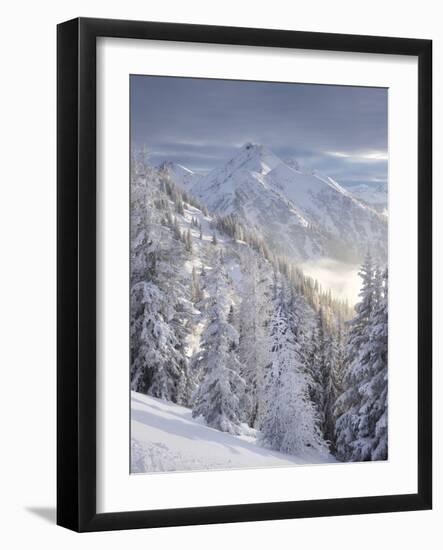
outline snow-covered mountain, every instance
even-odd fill
[[[299,260],[329,257],[346,260],[360,260],[368,248],[382,258],[386,256],[387,228],[387,218],[360,200],[329,177],[301,171],[297,163],[284,161],[264,146],[249,143],[244,145],[234,157],[223,166],[197,178],[193,175],[185,178],[180,170],[170,169],[169,174],[176,183],[194,195],[213,212],[225,216],[231,214],[236,216],[244,223],[257,229],[275,252]]]
[[[381,182],[372,185],[366,184],[360,184],[349,187],[349,191],[356,197],[372,207],[379,212],[387,214],[387,206],[388,194],[386,182]]]
[[[201,178],[201,175],[178,163],[170,161],[164,161],[158,168],[163,171],[181,188],[187,191],[189,191],[194,184]]]

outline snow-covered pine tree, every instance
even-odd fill
[[[239,427],[242,420],[241,402],[245,389],[245,382],[239,373],[240,365],[234,349],[238,342],[238,333],[228,320],[231,305],[230,296],[230,283],[226,274],[221,253],[217,251],[214,255],[212,270],[206,274],[207,284],[211,286],[206,306],[206,315],[208,319],[208,323],[202,334],[201,349],[198,359],[199,367],[204,373],[200,384],[193,399],[194,404],[192,413],[194,417],[202,416],[208,425],[219,430],[234,434],[240,433]]]
[[[181,215],[184,215],[184,205],[181,196],[177,195],[177,198],[175,204],[177,213]]]
[[[377,274],[378,283],[378,297],[372,320],[370,337],[371,345],[370,355],[371,377],[365,389],[366,403],[368,410],[368,422],[367,429],[372,437],[371,460],[386,460],[388,455],[388,328],[388,272],[387,268],[383,271],[379,270]]]
[[[310,340],[304,348],[306,356],[306,369],[309,375],[309,394],[310,398],[313,403],[317,413],[317,419],[319,428],[324,434],[325,420],[325,411],[326,395],[330,365],[328,356],[329,352],[323,312],[321,308],[315,317]]]
[[[231,303],[228,314],[227,319],[228,323],[235,328],[236,322],[235,323],[236,316],[233,304]],[[238,344],[238,338],[236,343],[236,341],[232,341],[231,349],[236,349]]]
[[[331,452],[335,450],[335,426],[336,420],[334,412],[335,402],[339,394],[338,384],[339,354],[339,348],[336,340],[336,336],[333,332],[328,330],[325,335],[325,379],[323,409],[323,422],[322,431],[324,438],[329,444]]]
[[[188,229],[185,234],[185,243],[186,249],[188,252],[192,252],[193,251],[192,238],[191,232],[189,228]]]
[[[184,390],[186,373],[186,361],[182,352],[180,342],[171,324],[174,314],[174,310],[162,291],[153,282],[141,281],[131,288],[131,309],[134,313],[134,320],[131,327],[131,339],[134,352],[131,367],[131,388],[136,391],[149,394],[167,400],[171,400],[175,402],[183,402],[184,398],[182,394]]]
[[[246,385],[245,402],[243,406],[246,421],[251,427],[259,428],[263,417],[265,400],[265,370],[270,361],[268,336],[266,326],[270,312],[269,293],[269,283],[263,264],[254,252],[250,251],[244,257],[244,267],[247,272],[245,277],[239,316],[240,335],[238,352],[241,365],[241,374],[245,381]]]
[[[336,437],[337,457],[344,461],[358,461],[387,459],[387,272],[382,278],[386,280],[380,281],[380,273],[374,268],[371,258],[367,255],[360,271],[362,285],[359,302],[356,307],[356,317],[350,322],[345,357],[347,366],[344,378],[345,390],[335,403],[336,424]]]
[[[319,308],[310,331],[308,323],[304,322],[308,336],[303,347],[306,367],[310,379],[309,392],[310,398],[316,410],[319,428],[325,440],[332,444],[334,438],[335,421],[333,415],[333,406],[337,396],[335,388],[336,384],[335,375],[336,362],[335,345],[335,337],[331,329],[326,323],[323,308]]]
[[[296,340],[295,333],[291,326],[294,319],[289,309],[285,294],[284,282],[278,281],[274,302],[274,311],[271,321],[270,332],[271,346],[271,363],[267,379],[266,398],[266,409],[261,428],[261,442],[266,446],[290,454],[304,455],[311,450],[327,453],[327,447],[318,428],[316,413],[308,394],[309,386],[305,367],[303,363],[300,345]]]
[[[346,330],[346,326],[343,322],[340,316],[336,320],[336,324],[333,342],[334,366],[334,380],[335,384],[336,398],[344,391],[345,361],[345,352]]]
[[[343,379],[343,392],[338,398],[333,409],[337,418],[335,428],[336,454],[339,459],[345,461],[359,460],[355,448],[355,444],[358,440],[358,419],[360,402],[359,387],[359,379],[355,375],[361,372],[361,359],[362,351],[367,345],[369,341],[369,324],[373,312],[374,300],[373,261],[368,251],[358,275],[363,279],[359,295],[360,300],[355,307],[356,315],[348,324],[348,335],[345,350],[345,373]]]
[[[201,287],[200,277],[197,273],[195,266],[193,266],[191,274],[191,299],[194,304],[200,302],[203,298],[203,291]]]
[[[177,217],[174,217],[172,231],[173,231],[173,235],[176,240],[180,241],[182,237],[180,228]]]
[[[331,367],[327,378],[324,407],[325,415],[325,419],[323,431],[325,439],[329,442],[330,450],[332,454],[336,454],[336,432],[335,427],[337,419],[336,414],[335,404],[338,397],[343,391],[343,380],[345,364],[344,356],[343,333],[342,321],[339,317],[336,321],[335,331],[330,330],[328,338]]]
[[[185,405],[188,399],[187,391],[188,363],[184,347],[186,332],[186,323],[188,316],[186,295],[187,291],[180,278],[180,261],[183,257],[184,247],[182,243],[174,238],[173,232],[163,224],[164,214],[161,210],[165,196],[158,175],[146,162],[138,161],[131,175],[131,366],[131,389]]]

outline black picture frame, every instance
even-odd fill
[[[57,35],[58,58],[57,101],[57,183],[58,276],[57,307],[57,425],[57,524],[79,532],[108,530],[327,516],[431,509],[432,505],[432,261],[432,44],[431,40],[349,35],[151,22],[80,18],[58,24]],[[416,56],[418,60],[418,371],[418,490],[415,494],[235,505],[112,513],[96,513],[96,241],[96,41],[97,37],[106,37],[272,47]]]

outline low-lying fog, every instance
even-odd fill
[[[361,279],[358,275],[359,268],[359,264],[352,264],[328,258],[324,258],[319,260],[310,261],[300,264],[301,268],[306,275],[317,279],[324,290],[330,289],[335,297],[342,299],[347,299],[350,306],[353,306],[358,300]]]

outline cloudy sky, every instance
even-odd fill
[[[328,174],[344,184],[373,183],[384,182],[387,178],[387,89],[215,80],[166,77],[131,76],[131,129],[133,146],[147,145],[151,152],[151,159],[156,164],[164,160],[173,160],[197,171],[207,171],[228,161],[243,144],[250,141],[263,144],[283,158],[296,158],[304,166]]]

